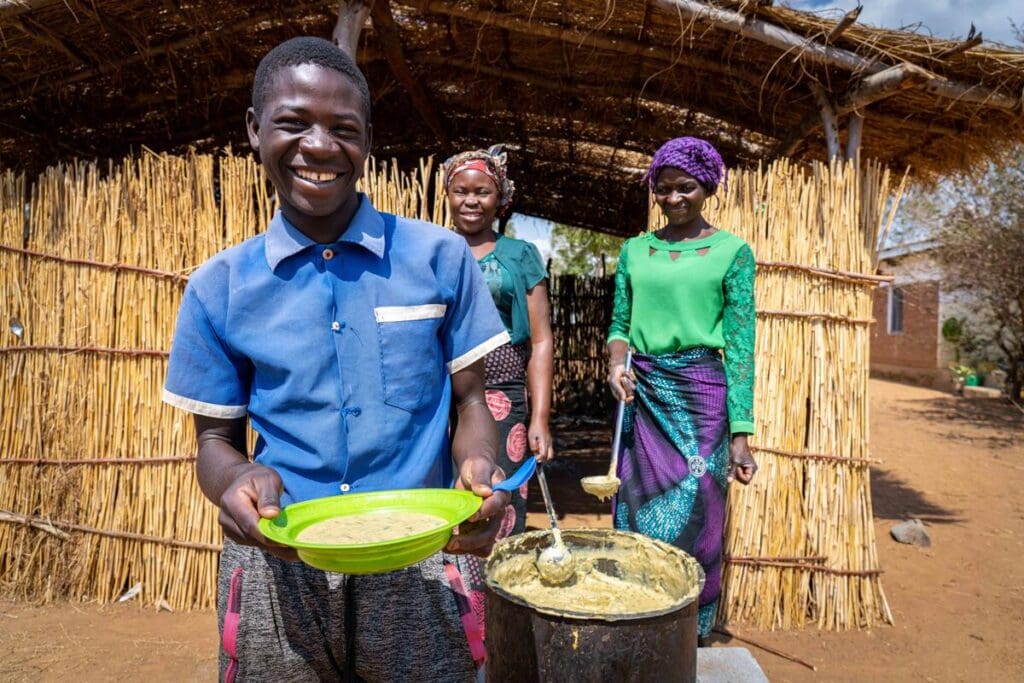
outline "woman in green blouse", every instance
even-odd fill
[[[460,153],[445,162],[445,187],[456,231],[465,238],[483,273],[496,306],[511,338],[510,342],[485,356],[486,401],[499,427],[499,450],[496,461],[510,477],[518,467],[529,449],[541,463],[554,457],[549,427],[552,387],[553,347],[545,266],[536,247],[528,242],[498,234],[493,228],[496,220],[506,218],[510,211],[515,186],[506,174],[506,154],[498,147]],[[466,595],[473,609],[468,618],[483,630],[483,576],[478,559],[468,556],[458,556],[459,569],[466,584]],[[513,494],[498,538],[525,531],[527,484]]]
[[[697,138],[676,138],[657,150],[646,178],[668,225],[624,242],[616,273],[615,301],[608,343],[610,360],[609,383],[615,397],[627,401],[617,472],[622,484],[614,502],[615,528],[638,532],[672,544],[694,556],[704,568],[706,580],[699,599],[699,635],[706,638],[713,626],[720,588],[725,505],[728,482],[735,479],[748,484],[757,470],[746,439],[754,430],[753,403],[755,321],[754,292],[755,261],[751,249],[741,238],[708,224],[701,212],[706,199],[716,193],[724,174],[724,163],[712,145]],[[634,349],[631,371],[624,368],[628,349]]]

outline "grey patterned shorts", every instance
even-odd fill
[[[476,673],[454,595],[447,579],[441,553],[404,570],[379,575],[351,576],[317,570],[302,563],[284,561],[253,547],[241,546],[225,538],[218,583],[218,624],[221,636],[220,680],[228,682],[345,681],[400,681],[449,682],[473,681]]]

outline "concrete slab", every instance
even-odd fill
[[[714,647],[712,648],[699,648],[697,660],[697,683],[768,683],[768,679],[749,650],[739,647]]]
[[[963,394],[965,398],[971,398],[998,399],[1002,397],[1002,391],[996,388],[981,386],[963,386]]]

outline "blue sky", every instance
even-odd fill
[[[1024,4],[1019,0],[986,0],[970,2],[965,0],[861,0],[864,7],[858,22],[888,28],[914,27],[915,31],[948,38],[965,36],[972,21],[983,34],[986,40],[1020,46],[1014,35],[1010,20],[1020,25],[1024,24]],[[787,0],[784,4],[796,9],[826,12],[826,16],[838,16],[858,5],[857,0]]]
[[[517,238],[526,240],[535,244],[541,253],[542,258],[546,261],[551,255],[551,244],[550,237],[553,224],[548,220],[516,213],[513,214],[510,220]]]

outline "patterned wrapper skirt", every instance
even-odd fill
[[[514,473],[528,454],[527,436],[528,408],[526,393],[526,374],[529,352],[527,344],[501,346],[485,357],[485,375],[487,404],[498,426],[499,440],[497,463],[509,477]],[[484,637],[484,586],[483,559],[468,555],[450,556],[446,570],[454,590],[470,646],[478,638],[482,641]],[[511,503],[506,510],[497,539],[524,532],[526,525],[526,504],[528,483],[513,493]]]
[[[707,579],[699,599],[699,634],[706,637],[713,627],[721,583],[722,554],[730,438],[724,366],[718,349],[700,347],[658,356],[634,354],[633,367],[637,380],[635,400],[625,410],[618,466],[621,487],[613,503],[614,527],[640,533],[674,545],[694,557],[703,567]]]

